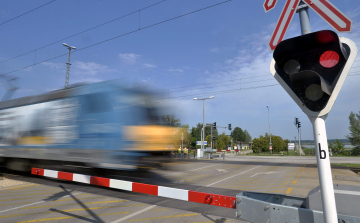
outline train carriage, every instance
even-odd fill
[[[173,140],[176,132],[174,128],[159,125],[158,111],[153,102],[153,98],[149,93],[123,88],[109,82],[96,83],[76,86],[39,95],[15,99],[0,103],[0,159],[9,169],[22,170],[28,169],[32,165],[44,163],[74,163],[93,167],[126,170],[135,170],[141,167],[151,167],[157,161],[170,153],[166,148]]]

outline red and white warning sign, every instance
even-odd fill
[[[339,32],[350,32],[352,25],[352,21],[347,17],[328,0],[302,0],[326,21],[335,29]],[[282,41],[291,22],[298,6],[301,0],[287,0],[273,33],[270,39],[269,46],[271,50],[274,50],[278,44]],[[264,6],[265,12],[267,12],[275,7],[277,0],[265,0]]]
[[[264,7],[265,12],[267,12],[274,8],[277,2],[277,0],[265,0]]]
[[[287,0],[287,1],[281,14],[274,31],[271,37],[269,44],[270,50],[274,50],[278,44],[282,41],[291,22],[296,11],[296,9],[299,4],[300,0]]]
[[[352,25],[352,21],[347,17],[338,9],[331,3],[327,0],[304,0],[307,5],[311,8],[320,16],[326,21],[336,30],[339,32],[351,32]]]

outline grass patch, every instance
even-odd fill
[[[331,165],[336,166],[345,166],[357,168],[360,168],[360,164],[348,163],[339,163],[341,164],[336,163],[332,163]]]

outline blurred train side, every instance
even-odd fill
[[[174,139],[176,130],[170,127],[160,126],[158,112],[152,101],[152,97],[148,93],[122,88],[107,82],[101,82],[59,90],[40,95],[27,97],[6,101],[0,103],[0,159],[9,169],[22,170],[28,169],[31,165],[48,164],[59,165],[65,163],[74,163],[92,167],[125,170],[135,170],[141,167],[151,167],[157,162],[167,159],[171,151],[167,149]]]

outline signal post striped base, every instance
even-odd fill
[[[36,168],[32,168],[31,174],[41,176],[65,180],[100,186],[129,191],[152,195],[181,200],[194,202],[229,208],[236,209],[236,197],[207,193],[187,190],[167,187],[133,182],[114,179],[105,178],[86,175],[57,171],[45,169]]]

